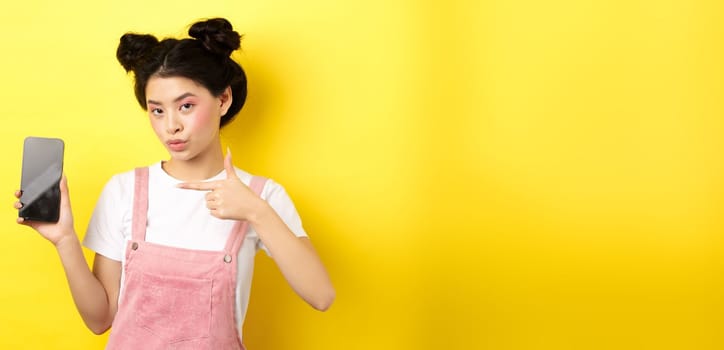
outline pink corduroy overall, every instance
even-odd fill
[[[178,248],[145,242],[148,202],[148,168],[136,168],[132,228],[132,240],[126,244],[125,282],[106,349],[116,350],[155,349],[245,349],[239,337],[235,320],[235,300],[237,269],[236,260],[247,230],[248,222],[236,222],[222,251],[207,251]],[[250,187],[258,196],[267,179],[253,176]]]

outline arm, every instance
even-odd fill
[[[296,237],[268,203],[261,199],[249,221],[270,253],[285,278],[296,293],[317,310],[324,311],[330,307],[335,297],[335,292],[330,279],[324,266],[317,254],[310,240],[305,237]]]
[[[207,206],[213,216],[223,219],[246,220],[252,225],[280,269],[282,274],[295,292],[314,308],[323,311],[329,308],[335,297],[335,291],[325,268],[308,238],[304,237],[296,237],[270,205],[251,191],[237,176],[231,162],[231,155],[229,151],[225,160],[227,178],[219,181],[186,183],[178,184],[180,188],[205,191],[210,191],[206,194]]]
[[[68,238],[56,245],[76,307],[87,327],[95,334],[101,334],[109,329],[117,311],[117,303],[120,285],[121,263],[96,253],[92,273],[89,269],[81,248],[80,242],[75,235]]]
[[[81,246],[74,228],[66,178],[63,177],[60,184],[61,194],[61,211],[58,223],[50,223],[26,221],[19,217],[17,223],[29,226],[38,232],[55,246],[66,274],[73,299],[82,319],[90,330],[97,334],[103,333],[110,327],[116,311],[121,269],[120,262],[96,255],[93,272],[91,272],[83,254]],[[23,206],[22,205],[19,201],[15,203],[16,210]],[[19,190],[15,196],[20,198]]]

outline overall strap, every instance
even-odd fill
[[[248,221],[237,221],[232,230],[229,238],[226,243],[225,251],[232,253],[234,256],[238,255],[239,250],[244,240],[248,227]],[[253,176],[250,183],[250,188],[257,196],[261,196],[261,193],[267,180],[265,177]]]
[[[137,241],[144,241],[146,232],[148,203],[148,179],[149,171],[148,167],[135,168],[135,178],[133,204],[132,229],[132,240]]]

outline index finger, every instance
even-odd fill
[[[178,188],[194,190],[205,191],[209,191],[218,188],[219,184],[215,180],[210,182],[190,182],[180,183],[176,185]]]

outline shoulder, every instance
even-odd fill
[[[104,188],[104,192],[109,192],[118,194],[123,195],[133,191],[135,183],[136,170],[144,167],[139,167],[133,169],[127,170],[123,172],[114,174],[110,178],[106,183]],[[153,177],[154,172],[156,168],[160,168],[160,162],[147,166],[149,170],[150,177]]]
[[[129,171],[127,172],[119,173],[112,175],[105,185],[103,190],[104,194],[109,195],[113,197],[123,194],[128,188],[133,186],[134,182],[134,178],[133,171]]]
[[[135,169],[129,170],[124,172],[115,174],[109,179],[108,183],[111,184],[122,187],[133,186],[135,179]]]
[[[286,196],[286,192],[283,186],[274,180],[268,177],[262,175],[258,175],[252,174],[244,170],[235,167],[236,174],[245,185],[250,186],[252,181],[254,177],[263,179],[265,181],[261,192],[260,197],[266,200],[279,196],[280,194]]]
[[[288,197],[285,188],[280,184],[274,180],[270,178],[266,178],[265,184],[261,194],[262,198],[264,198],[268,200],[274,198],[281,196]]]
[[[292,200],[283,186],[273,179],[262,176],[259,176],[266,180],[261,192],[260,197],[267,202],[287,226],[294,235],[298,237],[309,237],[303,227],[300,216]],[[256,176],[242,170],[235,168],[237,175],[245,184],[249,185],[252,177]],[[269,252],[261,241],[259,241],[259,247],[264,250],[271,256]]]

